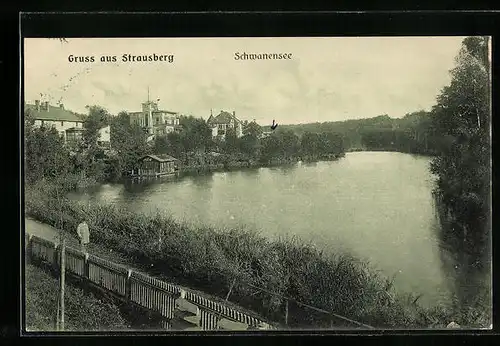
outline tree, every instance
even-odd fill
[[[129,116],[126,112],[120,112],[111,122],[111,141],[112,147],[116,152],[118,161],[113,164],[118,166],[122,173],[130,172],[131,170],[136,168],[137,160],[142,156],[151,153],[152,149],[147,143],[147,134],[139,125],[131,124]]]
[[[246,134],[240,138],[239,145],[239,150],[244,154],[250,157],[251,158],[256,158],[259,154],[259,139],[248,132],[247,134]]]
[[[33,127],[33,121],[28,113],[26,114],[25,123],[25,176],[27,183],[33,183],[41,179],[47,178],[52,179],[68,173],[71,169],[71,165],[69,153],[64,146],[64,141],[55,129],[51,127]]]
[[[82,135],[83,143],[82,147],[80,149],[80,153],[83,154],[82,160],[83,160],[84,173],[89,177],[93,177],[98,181],[102,181],[105,177],[106,165],[103,161],[105,157],[104,152],[98,145],[98,141],[100,137],[100,129],[108,125],[109,125],[111,117],[107,110],[99,106],[88,106],[89,112],[85,119],[84,126],[84,131]]]
[[[174,132],[167,134],[167,138],[168,148],[167,153],[172,156],[178,158],[180,158],[185,150],[183,146],[182,139],[181,135],[175,132]]]
[[[305,156],[316,157],[319,153],[319,146],[320,148],[319,138],[318,134],[309,132],[307,132],[302,135],[300,142],[301,154]]]
[[[205,121],[201,118],[195,118],[190,116],[181,118],[180,124],[183,128],[181,135],[184,149],[187,151],[194,151],[199,150],[203,152],[212,147],[212,133],[210,128]]]
[[[294,157],[298,154],[300,145],[299,139],[292,130],[284,130],[277,133],[280,138],[281,146],[281,150],[282,154],[285,159],[290,159]]]
[[[169,144],[166,136],[156,136],[154,143],[155,149],[154,147],[154,152],[156,153],[163,154],[167,154],[169,151]]]
[[[451,72],[452,79],[450,85],[444,88],[437,99],[437,103],[433,110],[433,126],[443,138],[439,147],[440,155],[432,161],[431,170],[438,175],[437,193],[444,209],[452,222],[452,226],[447,228],[455,236],[459,236],[468,246],[469,250],[480,248],[489,230],[490,168],[490,95],[488,51],[488,38],[480,37],[469,37],[464,40],[456,62],[456,66]]]
[[[343,141],[342,136],[336,133],[330,132],[326,132],[321,134],[320,133],[321,153],[324,154],[341,154],[344,150],[343,145]]]
[[[282,152],[283,145],[282,144],[282,137],[274,133],[272,135],[262,140],[261,159],[264,162],[269,162],[273,159],[278,158]]]
[[[107,110],[99,106],[94,106],[88,107],[89,113],[85,120],[84,125],[83,140],[86,148],[94,150],[97,146],[97,142],[99,138],[99,130],[104,127],[110,124],[110,119],[111,117]]]
[[[249,135],[255,138],[260,138],[263,132],[262,127],[259,125],[254,121],[247,123],[243,128],[243,135]]]
[[[224,143],[224,149],[226,153],[230,154],[234,154],[238,152],[240,147],[239,140],[237,136],[236,131],[234,128],[230,128],[226,130],[226,131]]]

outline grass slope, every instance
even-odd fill
[[[66,285],[65,296],[65,331],[74,331],[113,330],[123,330],[128,328],[128,324],[122,316],[117,306],[112,303],[83,290],[70,285]],[[59,280],[55,278],[50,274],[38,267],[28,264],[26,267],[25,277],[26,291],[26,303],[25,307],[26,319],[26,330],[30,332],[37,331],[55,331],[55,324],[57,312],[59,288]]]

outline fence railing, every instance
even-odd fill
[[[149,276],[126,267],[67,246],[65,252],[65,260],[66,270],[70,273],[99,287],[113,293],[118,297],[124,300],[160,314],[165,320],[164,326],[168,329],[170,325],[169,321],[175,317],[175,311],[178,307],[178,300],[186,301],[196,307],[194,316],[189,321],[204,330],[231,329],[235,330],[258,329],[277,329],[274,325],[221,303],[203,297],[196,293]],[[31,235],[26,235],[26,250],[29,260],[40,261],[50,265],[53,269],[58,270],[60,263],[60,246],[50,241]],[[231,324],[226,322],[236,322]]]

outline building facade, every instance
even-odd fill
[[[142,111],[129,113],[131,124],[139,125],[146,130],[152,136],[161,136],[179,130],[179,125],[180,117],[179,113],[165,110],[158,109],[158,102],[148,101],[143,103],[142,104]]]
[[[59,134],[64,140],[65,144],[69,146],[74,146],[82,141],[84,129],[85,115],[79,114],[65,109],[62,103],[58,107],[50,105],[48,101],[42,103],[37,99],[34,104],[26,104],[26,108],[30,113],[34,120],[34,126],[39,127],[51,127],[56,129]],[[98,131],[100,136],[97,142],[98,145],[104,148],[110,148],[111,144],[110,131],[110,125],[102,128]]]
[[[231,129],[235,131],[237,137],[239,138],[243,136],[243,125],[241,121],[235,117],[235,112],[231,113],[225,111],[221,111],[217,116],[213,116],[213,114],[211,114],[207,121],[207,123],[211,129],[213,138],[217,138],[223,140],[225,139],[227,131]]]
[[[102,147],[103,148],[110,148],[111,146],[111,132],[110,127],[109,125],[100,129],[99,130],[99,138],[97,142],[98,146]]]
[[[58,107],[50,105],[48,101],[40,103],[40,100],[36,100],[34,104],[26,104],[26,108],[30,113],[34,120],[34,125],[38,127],[42,126],[55,128],[60,135],[66,141],[66,137],[69,129],[70,137],[71,137],[73,133],[81,133],[83,130],[84,117],[81,115],[65,109],[62,103]]]
[[[166,154],[159,154],[157,155],[146,155],[142,157],[138,160],[138,167],[136,175],[138,177],[156,177],[164,175],[175,174],[178,170],[178,164],[179,160],[173,157]]]

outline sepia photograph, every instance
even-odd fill
[[[24,179],[24,262],[22,280],[25,332],[79,332],[110,331],[201,332],[350,330],[492,330],[491,121],[491,38],[487,36],[367,37],[113,38],[23,38],[22,47],[21,135]]]

